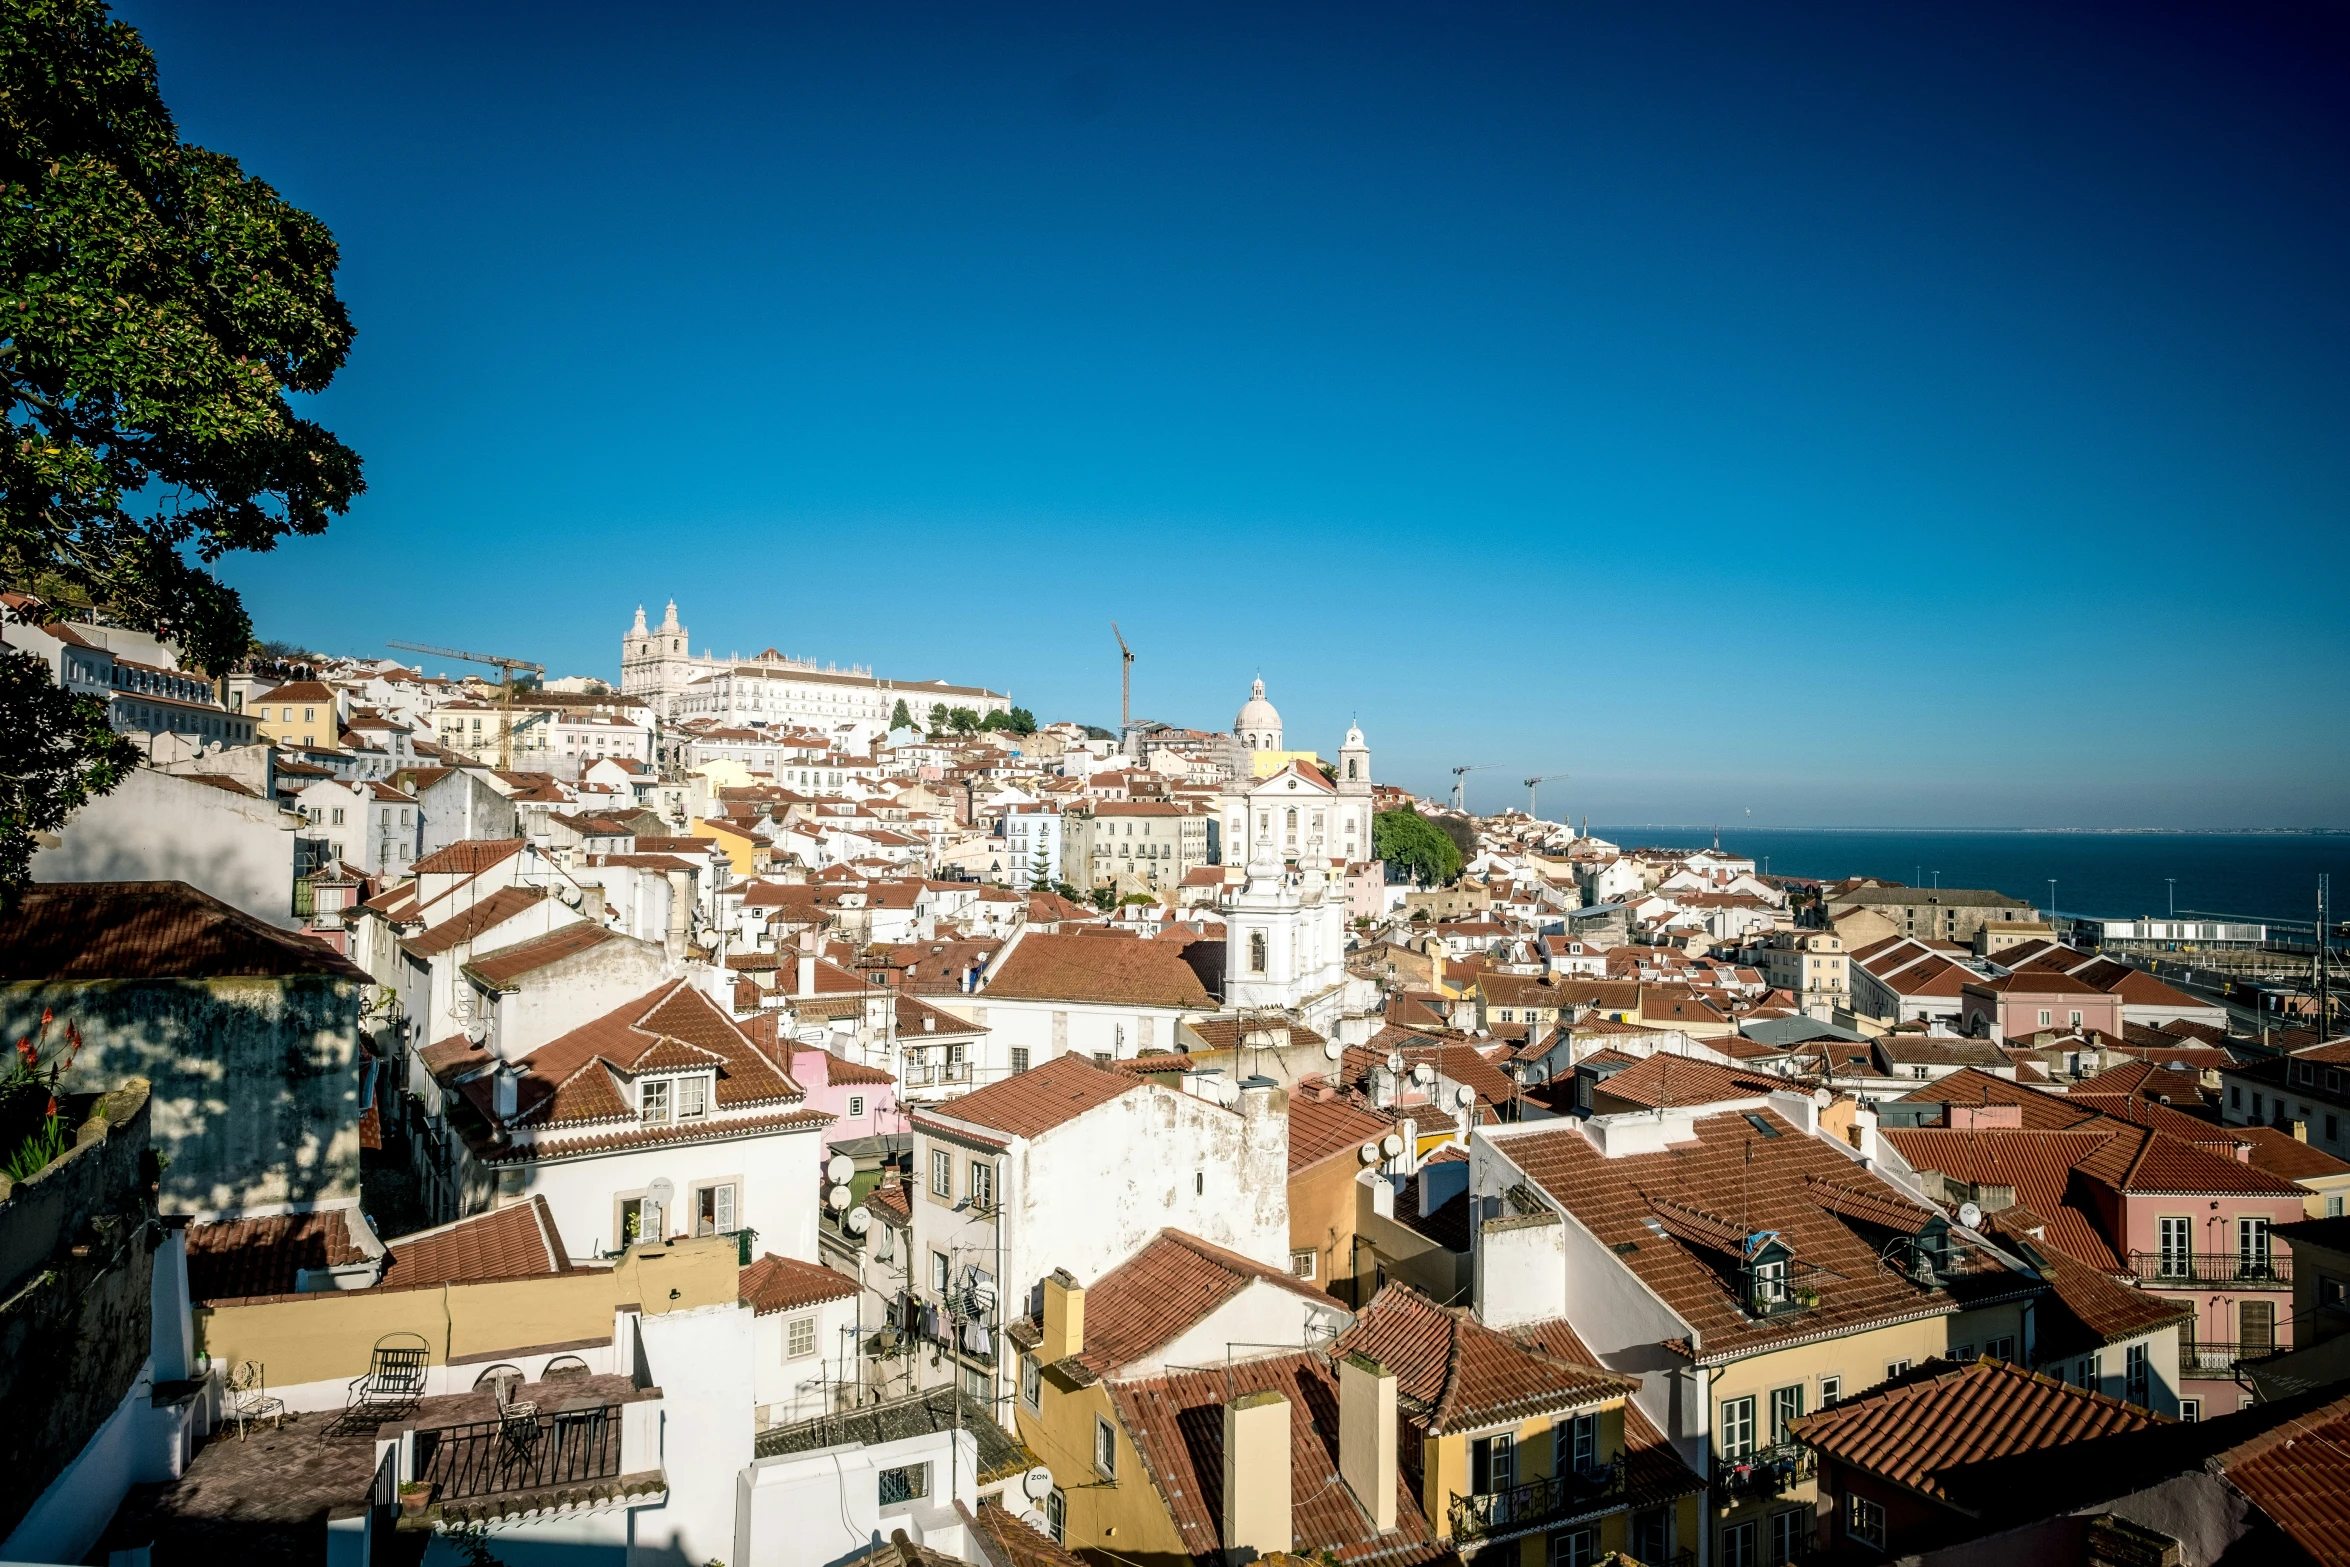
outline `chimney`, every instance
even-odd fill
[[[1291,1431],[1289,1402],[1277,1392],[1265,1391],[1242,1396],[1226,1405],[1223,1412],[1222,1536],[1227,1563],[1237,1563],[1293,1549],[1291,1502]]]
[[[1379,1533],[1396,1528],[1398,1475],[1397,1434],[1397,1378],[1386,1367],[1364,1355],[1349,1355],[1340,1363],[1340,1474]]]
[[[1085,1289],[1065,1270],[1056,1270],[1044,1281],[1041,1332],[1038,1357],[1041,1364],[1050,1365],[1082,1351],[1084,1347]]]
[[[516,1115],[518,1106],[518,1073],[509,1063],[500,1062],[493,1070],[492,1096],[494,1113],[502,1120],[510,1120]]]
[[[690,925],[690,909],[689,872],[673,869],[666,874],[670,895],[665,945],[666,954],[673,961],[683,960],[687,956]]]
[[[580,911],[590,923],[602,924],[606,914],[606,891],[600,883],[581,886],[582,899]]]
[[[2290,1122],[2288,1128],[2292,1137],[2297,1141],[2306,1143],[2308,1139],[2307,1135],[2308,1125],[2306,1120],[2296,1119]]]

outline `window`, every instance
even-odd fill
[[[1483,1494],[1510,1490],[1516,1484],[1514,1436],[1506,1432],[1472,1440],[1470,1446],[1472,1493]]]
[[[987,1161],[974,1159],[970,1165],[970,1199],[973,1209],[984,1210],[993,1206],[992,1182],[994,1172],[992,1166]]]
[[[1886,1374],[1888,1379],[1900,1376],[1912,1369],[1913,1362],[1907,1359],[1903,1359],[1887,1363]]]
[[[1097,1416],[1095,1420],[1094,1452],[1093,1457],[1095,1469],[1105,1478],[1116,1480],[1116,1445],[1114,1429],[1107,1420]]]
[[[1020,1395],[1023,1402],[1032,1409],[1039,1407],[1041,1390],[1041,1364],[1034,1355],[1023,1354],[1020,1363]]]
[[[633,1244],[642,1239],[659,1240],[664,1230],[659,1205],[647,1197],[624,1198],[620,1204],[619,1235],[623,1245]]]
[[[2125,1350],[2125,1401],[2144,1407],[2150,1406],[2149,1367],[2147,1348],[2143,1343],[2128,1345]]]
[[[853,1119],[862,1117],[865,1112],[865,1101],[863,1095],[853,1095],[848,1098],[847,1105],[847,1115]]]
[[[1289,1262],[1289,1270],[1292,1275],[1302,1280],[1311,1280],[1316,1277],[1317,1253],[1311,1249],[1291,1251]]]
[[[676,1117],[680,1122],[704,1119],[707,1115],[710,1079],[698,1075],[677,1079]]]
[[[1047,1496],[1044,1508],[1049,1536],[1057,1543],[1065,1545],[1065,1500],[1062,1491],[1055,1487]]]
[[[1757,1263],[1753,1270],[1753,1304],[1766,1307],[1784,1302],[1787,1298],[1786,1281],[1786,1261],[1782,1258]]]
[[[2069,1010],[2069,1023],[2071,1027],[2077,1028],[2082,1024],[2083,1018],[2082,1012],[2078,1010]]]
[[[1969,1362],[1976,1358],[1975,1346],[1970,1342],[1951,1346],[1950,1357],[1953,1361],[1962,1363]]]
[[[878,1498],[881,1506],[886,1507],[913,1502],[928,1496],[928,1464],[916,1464],[896,1468],[884,1469],[878,1472]]]
[[[2229,1088],[2229,1103],[2231,1108],[2242,1109],[2243,1102],[2241,1085],[2231,1084]]]
[[[1823,1408],[1830,1407],[1841,1399],[1841,1376],[1823,1376],[1820,1380],[1820,1403]]]
[[[645,1123],[666,1124],[671,1118],[671,1079],[655,1079],[640,1083],[639,1088],[640,1116]]]
[[[1860,1494],[1847,1494],[1845,1511],[1847,1537],[1880,1549],[1884,1549],[1886,1536],[1886,1514],[1882,1505]]]
[[[345,809],[341,807],[333,807],[330,812],[330,825],[345,825]]]
[[[816,1346],[816,1319],[812,1314],[791,1319],[786,1323],[785,1356],[788,1360],[802,1359],[814,1355]]]
[[[1550,1567],[1588,1567],[1599,1559],[1597,1531],[1588,1527],[1554,1534],[1550,1541]]]
[[[1790,1425],[1804,1414],[1804,1386],[1798,1384],[1773,1390],[1770,1395],[1771,1440],[1775,1445],[1791,1440]]]
[[[952,1154],[945,1149],[934,1149],[931,1156],[931,1190],[933,1195],[942,1198],[952,1198]]]
[[[1580,1415],[1554,1425],[1554,1440],[1559,1444],[1554,1460],[1562,1471],[1583,1474],[1595,1472],[1599,1466],[1597,1450],[1598,1422],[1596,1415]]]
[[[731,1182],[700,1187],[696,1193],[696,1235],[732,1233],[737,1229],[737,1189]]]
[[[2191,1274],[2192,1222],[2188,1217],[2158,1217],[2158,1268],[2161,1277],[2182,1278]]]
[[[1785,1508],[1773,1512],[1768,1519],[1768,1567],[1787,1567],[1797,1562],[1810,1543],[1812,1514],[1808,1508]]]
[[[2327,1275],[2319,1275],[2317,1279],[2316,1299],[2319,1307],[2342,1310],[2347,1300],[2345,1280]]]
[[[994,1392],[991,1382],[991,1372],[985,1368],[965,1366],[963,1370],[962,1383],[964,1393],[973,1399],[985,1403],[993,1400]]]
[[[1256,974],[1264,974],[1267,970],[1267,938],[1263,931],[1250,931],[1248,941],[1249,963],[1249,972]]]
[[[1633,1554],[1643,1562],[1660,1561],[1671,1553],[1671,1512],[1666,1507],[1649,1508],[1632,1516],[1630,1534]]]
[[[2011,1335],[1988,1339],[1985,1346],[1985,1354],[1994,1361],[2015,1362],[2015,1340]]]
[[[931,1255],[931,1283],[933,1291],[943,1296],[948,1290],[951,1273],[951,1265],[946,1254],[934,1251]]]
[[[2200,1398],[2181,1398],[2179,1402],[2179,1420],[2183,1423],[2194,1423],[2200,1420]]]
[[[2269,1220],[2264,1216],[2243,1216],[2237,1222],[2239,1272],[2262,1276],[2268,1272],[2270,1259]]]
[[[1751,1396],[1723,1401],[1719,1445],[1721,1456],[1728,1460],[1749,1456],[1755,1449],[1756,1400]]]
[[[1759,1567],[1758,1528],[1755,1522],[1747,1521],[1726,1526],[1721,1533],[1719,1559],[1720,1567]]]
[[[2271,1301],[2241,1301],[2238,1306],[2239,1326],[2239,1351],[2241,1358],[2249,1360],[2265,1357],[2274,1349],[2275,1306]]]

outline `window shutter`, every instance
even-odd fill
[[[716,1187],[714,1212],[716,1227],[722,1232],[732,1232],[737,1228],[735,1213],[736,1188],[730,1184]]]

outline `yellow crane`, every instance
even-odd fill
[[[543,677],[545,670],[543,664],[523,659],[461,650],[416,642],[393,640],[387,646],[498,668],[500,674],[499,771],[511,771],[515,726],[512,719],[514,676],[518,670]]]

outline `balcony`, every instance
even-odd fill
[[[2181,1342],[2180,1349],[2180,1372],[2183,1377],[2232,1377],[2241,1361],[2262,1359],[2276,1352],[2278,1346],[2272,1343],[2247,1344],[2217,1341]]]
[[[416,1431],[415,1478],[431,1483],[436,1501],[459,1501],[511,1492],[584,1485],[621,1476],[622,1407],[615,1403]]]
[[[2241,1253],[2133,1252],[2130,1261],[2138,1283],[2153,1288],[2187,1288],[2214,1285],[2241,1288],[2290,1290],[2292,1281],[2291,1255],[2283,1252]]]
[[[1763,1499],[1779,1496],[1816,1475],[1816,1455],[1801,1443],[1785,1442],[1755,1450],[1735,1458],[1715,1457],[1710,1482],[1720,1496],[1731,1501]]]
[[[1620,1461],[1603,1467],[1540,1478],[1496,1491],[1453,1496],[1449,1506],[1451,1533],[1456,1543],[1463,1546],[1485,1544],[1514,1539],[1625,1505],[1625,1467]]]

